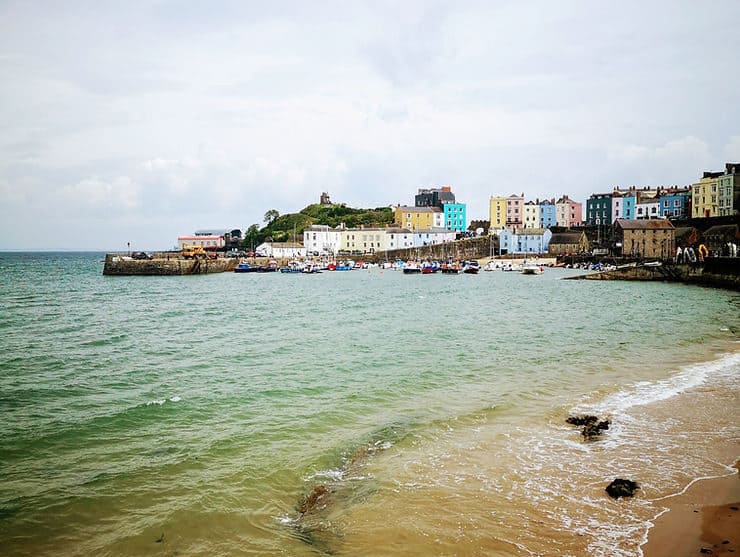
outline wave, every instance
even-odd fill
[[[641,381],[615,393],[598,402],[580,406],[573,411],[577,412],[590,412],[604,414],[621,414],[634,407],[657,403],[674,397],[688,390],[701,386],[709,380],[735,376],[740,368],[740,351],[723,355],[718,359],[713,361],[690,365],[683,368],[677,373],[665,379],[657,381]]]

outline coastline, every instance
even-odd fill
[[[656,519],[648,534],[647,541],[641,548],[644,557],[674,557],[703,555],[711,555],[727,557],[740,553],[740,460],[733,465],[734,471],[724,476],[699,479],[691,484],[681,493],[668,497],[659,503],[665,504],[667,510]]]

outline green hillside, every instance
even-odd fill
[[[352,208],[342,204],[324,205],[314,204],[306,207],[299,212],[281,215],[274,210],[268,211],[265,215],[266,225],[261,228],[256,224],[251,225],[247,231],[241,245],[243,249],[249,250],[265,241],[283,242],[288,241],[302,241],[304,229],[314,224],[328,225],[333,228],[343,223],[347,228],[353,228],[361,226],[385,226],[393,223],[393,213],[391,208],[385,207],[370,209]]]

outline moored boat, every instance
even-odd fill
[[[522,266],[521,271],[522,274],[531,274],[533,275],[538,274],[542,274],[544,271],[544,267],[533,263],[527,263]]]
[[[246,262],[240,262],[234,270],[234,272],[239,273],[249,273],[260,272],[260,268],[257,266],[253,266]]]
[[[463,273],[470,274],[478,274],[480,270],[480,264],[476,261],[465,261],[463,264]]]

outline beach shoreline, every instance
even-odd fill
[[[647,541],[641,548],[644,557],[675,557],[699,555],[711,555],[727,557],[740,554],[740,461],[736,461],[733,467],[734,471],[723,476],[698,479],[687,487],[683,492],[666,498],[659,502],[668,509],[657,518],[648,533]]]

